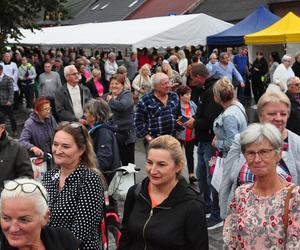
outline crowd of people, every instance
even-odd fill
[[[145,166],[147,177],[140,183],[130,188],[125,202],[122,232],[119,249],[208,249],[208,231],[224,225],[224,246],[229,249],[267,249],[278,244],[288,249],[298,249],[300,242],[299,222],[300,148],[300,53],[296,54],[293,66],[291,56],[285,55],[280,59],[278,52],[271,52],[268,63],[263,52],[259,50],[253,63],[249,63],[247,47],[239,47],[236,56],[230,47],[221,53],[215,48],[206,61],[201,49],[168,49],[163,56],[153,49],[152,54],[146,49],[131,53],[128,59],[110,52],[96,53],[91,57],[68,50],[53,50],[43,53],[35,49],[21,48],[6,52],[0,65],[0,183],[2,191],[0,202],[1,222],[1,249],[22,249],[29,246],[39,249],[101,249],[101,224],[104,208],[104,190],[113,178],[112,170],[135,162],[135,143],[139,137],[143,140],[146,153]],[[12,139],[5,128],[5,117],[10,117],[12,137],[17,137],[17,127],[14,113],[25,100],[29,116],[24,123],[19,140]],[[48,170],[43,177],[42,183],[32,180],[34,176],[30,157],[43,158],[50,153],[54,159],[46,161]],[[252,92],[260,123],[251,124],[246,111]],[[216,157],[222,159],[223,172],[219,188],[211,183],[217,168]],[[188,181],[181,175],[186,164],[188,171]],[[194,150],[197,146],[197,156],[194,160]]]

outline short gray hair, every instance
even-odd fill
[[[34,180],[34,179],[23,178],[19,178],[12,181],[22,184],[32,184],[38,187],[31,193],[27,193],[23,191],[20,185],[14,190],[8,190],[4,188],[2,192],[1,191],[0,204],[0,211],[2,211],[3,200],[7,198],[29,198],[34,200],[34,205],[35,203],[36,210],[39,215],[43,216],[47,213],[48,209],[48,205],[47,202],[44,197],[48,199],[48,195],[46,190],[44,186],[39,182]],[[8,186],[11,181],[8,181]]]
[[[107,121],[110,116],[111,112],[109,105],[103,100],[90,99],[92,100],[88,101],[84,107],[84,111],[86,111],[90,113],[94,118],[95,119],[95,123],[99,122],[102,123]]]
[[[69,66],[65,66],[64,71],[64,73],[65,79],[69,73],[71,69],[73,69],[77,70],[75,66],[76,65],[67,65]]]
[[[221,52],[219,56],[220,59],[222,59],[227,55],[228,57],[228,53],[226,52]]]
[[[287,82],[287,86],[289,86],[289,85],[294,83],[296,81],[300,81],[299,77],[296,76],[294,77],[289,78]]]
[[[288,61],[292,60],[292,57],[288,55],[285,55],[283,56],[281,61],[284,62],[284,61]]]
[[[269,141],[272,146],[277,152],[282,148],[283,142],[282,137],[280,132],[273,124],[267,123],[254,123],[250,125],[249,125],[245,131],[241,133],[240,138],[241,151],[244,153],[247,146],[251,144],[258,144],[265,140]]]
[[[159,72],[155,74],[154,74],[151,79],[152,80],[152,84],[153,88],[156,84],[159,84],[162,80],[166,78],[169,79],[168,75],[164,74],[166,73]]]
[[[123,65],[122,65],[118,67],[117,72],[118,74],[122,74],[127,73],[127,68]]]
[[[178,61],[178,57],[175,55],[171,55],[169,58],[169,62],[172,62],[170,61],[174,60]]]

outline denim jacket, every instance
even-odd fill
[[[246,129],[247,125],[247,121],[246,114],[245,110],[242,104],[236,101],[216,118],[214,122],[214,132],[216,136],[216,148],[222,152],[224,157],[226,156],[233,142],[236,135],[242,132]]]
[[[179,131],[177,131],[177,133],[176,137],[181,140],[184,140],[186,136],[186,129],[183,125],[183,129]],[[192,101],[190,101],[191,117],[195,115],[197,109],[197,105]],[[181,107],[181,114],[185,116],[187,116],[185,112],[185,108]],[[195,129],[193,129],[192,134],[192,138],[195,138]]]

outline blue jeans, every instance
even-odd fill
[[[220,210],[218,204],[218,194],[213,188],[211,185],[211,177],[209,171],[210,168],[208,162],[216,150],[212,147],[210,142],[199,142],[198,145],[198,152],[197,150],[198,161],[196,171],[196,175],[198,179],[198,183],[200,192],[203,196],[204,197],[205,205],[206,210],[211,212],[211,218],[216,219],[220,219]]]

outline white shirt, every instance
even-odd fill
[[[188,60],[185,58],[184,58],[178,61],[180,62],[178,62],[179,72],[180,76],[184,76],[186,73],[188,65]]]
[[[4,64],[3,62],[1,63],[0,63],[3,67],[3,73],[8,76],[12,78],[13,78],[14,91],[19,91],[19,88],[17,83],[18,81],[19,75],[19,71],[17,66],[16,63],[12,62],[9,63],[11,64]]]
[[[110,81],[111,76],[117,72],[118,66],[116,62],[114,61],[113,63],[108,60],[107,59],[104,66],[105,72],[105,77],[107,81]]]
[[[4,76],[4,74],[3,72],[0,76],[0,82],[1,82]]]
[[[273,80],[274,82],[278,81],[284,85],[284,94],[287,90],[287,80],[290,78],[295,76],[295,75],[291,67],[288,68],[288,69],[281,63],[276,69],[273,75]]]
[[[81,119],[83,115],[83,110],[81,100],[80,89],[78,84],[77,83],[74,87],[68,83],[67,84],[67,88],[69,92],[72,102],[73,106],[73,110],[76,118],[79,119]]]

